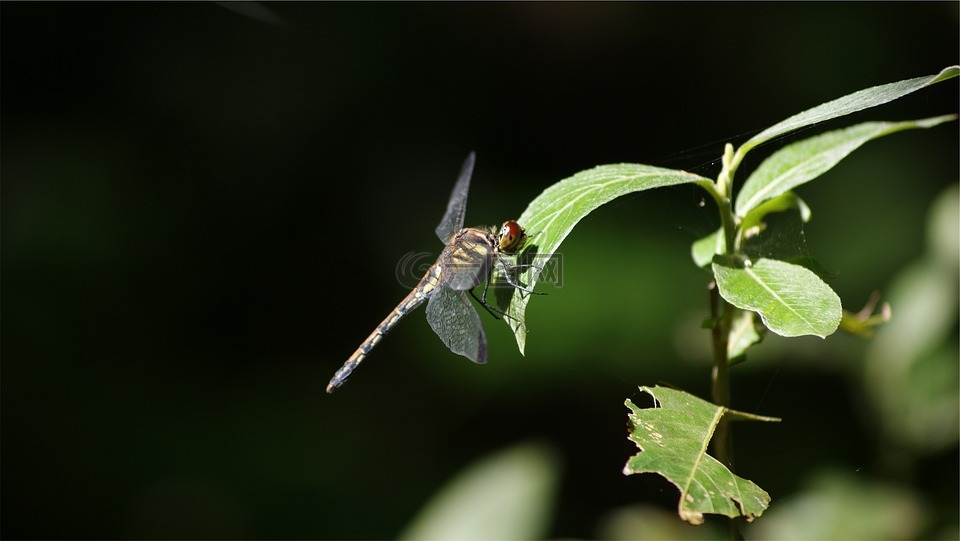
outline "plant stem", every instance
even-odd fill
[[[711,391],[714,404],[725,407],[731,407],[728,349],[728,340],[730,328],[730,314],[732,307],[720,297],[717,285],[713,282],[709,286],[710,294],[711,317],[714,323],[712,327],[712,338],[714,354],[714,365],[712,373]],[[734,463],[731,426],[725,417],[721,417],[715,430],[712,440],[715,458],[733,472]],[[730,518],[728,522],[730,538],[736,540],[743,538],[739,528],[739,518]]]
[[[712,400],[714,404],[727,408],[731,406],[730,367],[728,351],[728,346],[732,316],[735,309],[721,297],[716,282],[711,282],[709,287],[714,361],[711,385]],[[732,199],[732,183],[737,168],[743,157],[743,152],[735,152],[732,145],[728,143],[724,148],[723,167],[715,183],[710,186],[704,186],[716,201],[721,220],[725,244],[725,255],[730,256],[736,255],[740,248],[738,231],[739,221],[733,210]],[[731,426],[726,416],[722,416],[715,429],[712,441],[715,458],[732,472],[734,464]],[[729,518],[728,525],[730,538],[736,540],[743,539],[739,526],[739,518]]]
[[[721,298],[717,284],[713,281],[710,285],[710,307],[713,324],[712,329],[714,364],[712,375],[712,399],[716,405],[727,407],[731,406],[728,348],[732,312],[734,308]],[[726,243],[725,248],[726,255],[735,255],[739,247],[737,241],[737,224],[731,203],[732,181],[739,161],[733,147],[728,143],[725,147],[723,159],[723,167],[716,184],[716,198]],[[733,463],[733,452],[729,425],[724,418],[719,421],[714,434],[713,442],[716,458],[732,471]]]
[[[715,282],[710,284],[710,296],[711,316],[714,322],[712,329],[712,336],[714,359],[714,365],[712,375],[712,400],[717,406],[730,407],[730,392],[729,365],[727,351],[730,320],[729,315],[729,306],[720,296]],[[717,459],[729,468],[733,466],[733,452],[730,443],[730,434],[728,423],[722,418],[719,422],[713,438],[714,450]]]

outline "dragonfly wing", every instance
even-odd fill
[[[487,358],[487,347],[485,335],[479,316],[464,292],[455,290],[445,287],[439,287],[434,292],[427,304],[426,313],[428,322],[447,347],[453,352],[466,357],[472,361],[481,364],[485,363]]]
[[[468,192],[475,160],[475,153],[471,152],[463,164],[457,181],[451,195],[445,215],[435,230],[438,236],[444,244],[448,244],[454,234],[458,232],[463,226]]]

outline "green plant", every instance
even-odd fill
[[[937,74],[869,88],[807,110],[766,129],[736,149],[728,143],[722,158],[722,169],[715,181],[687,172],[637,164],[601,165],[556,183],[531,202],[518,221],[535,234],[529,244],[539,261],[548,260],[579,221],[598,207],[625,194],[681,184],[694,184],[704,189],[715,201],[722,228],[692,245],[693,262],[712,271],[710,316],[703,324],[709,329],[713,348],[712,403],[680,391],[659,387],[640,389],[652,396],[659,407],[640,409],[628,399],[630,438],[642,450],[625,465],[624,473],[653,472],[665,477],[679,488],[679,516],[692,524],[703,523],[705,513],[730,516],[731,536],[738,537],[737,520],[752,520],[763,513],[771,499],[760,486],[734,475],[729,423],[736,420],[778,420],[730,410],[730,366],[745,360],[746,351],[761,340],[766,330],[785,337],[813,335],[825,338],[842,326],[864,334],[886,317],[844,313],[838,295],[821,279],[816,262],[785,239],[798,230],[777,217],[790,213],[804,223],[811,218],[810,208],[792,190],[820,176],[867,141],[906,129],[929,128],[957,118],[953,115],[903,122],[867,122],[795,142],[771,154],[746,179],[734,198],[734,179],[746,155],[760,145],[797,130],[882,104],[960,74],[960,66],[951,66]],[[531,296],[514,294],[508,301],[506,323],[512,327],[521,353],[525,348],[526,334],[523,314]],[[532,288],[541,274],[541,267],[525,267],[520,279]],[[706,451],[712,442],[713,457]]]

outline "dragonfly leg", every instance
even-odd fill
[[[517,318],[493,306],[489,305],[486,301],[486,296],[491,280],[491,275],[488,276],[484,284],[483,292],[479,298],[474,291],[470,289],[470,293],[495,319],[499,320],[505,318],[509,319],[517,323],[526,332],[525,325]]]
[[[542,271],[542,267],[539,267],[533,264],[524,264],[510,265],[504,258],[498,258],[502,269],[502,273],[508,284],[517,289],[528,294],[545,295],[545,293],[535,291],[522,285],[514,280],[511,270],[512,271],[516,269],[528,268],[532,267]]]
[[[481,297],[477,297],[476,293],[472,290],[470,290],[471,296],[481,304],[494,318],[498,320],[502,319],[501,316],[511,317],[500,310],[493,307],[486,303],[485,298],[486,288],[485,286],[484,291]]]
[[[526,332],[525,325],[519,319],[497,308],[486,303],[485,298],[477,297],[477,296],[472,289],[470,293],[495,319],[500,320],[503,318],[509,319],[515,322]],[[485,288],[482,297],[485,297],[486,287]]]

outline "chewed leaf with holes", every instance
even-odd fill
[[[527,247],[521,255],[520,262],[535,265],[525,267],[519,278],[526,287],[531,288],[551,271],[550,260],[561,243],[581,219],[600,206],[620,196],[650,189],[687,183],[701,183],[712,184],[711,180],[684,171],[660,168],[641,164],[614,164],[600,166],[580,172],[551,186],[531,202],[518,221],[526,230],[528,236]],[[529,295],[513,294],[507,308],[508,317],[504,319],[513,329],[521,354],[524,350],[526,335],[524,324],[524,314]]]
[[[679,391],[657,386],[653,388],[641,387],[641,391],[652,395],[659,407],[641,409],[628,400],[624,403],[631,411],[629,415],[630,438],[642,451],[628,460],[623,470],[625,474],[654,473],[661,475],[677,487],[680,492],[678,512],[682,519],[692,524],[703,524],[705,514],[717,514],[729,517],[745,517],[749,522],[762,514],[769,504],[771,498],[765,491],[751,481],[737,476],[706,452],[718,422],[725,415],[731,420],[780,421],[775,418],[756,416],[724,408]]]

